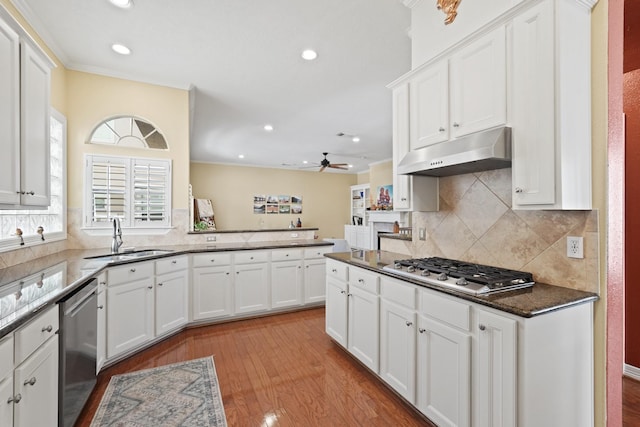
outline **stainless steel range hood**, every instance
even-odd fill
[[[448,176],[511,167],[511,127],[500,127],[472,134],[456,139],[432,145],[409,152],[398,164],[397,170],[399,174],[411,175]]]

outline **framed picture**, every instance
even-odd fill
[[[291,213],[294,214],[302,214],[302,205],[300,204],[292,204],[291,207]]]
[[[291,205],[286,204],[283,204],[279,205],[279,213],[282,214],[290,214],[291,212]]]
[[[278,214],[278,205],[276,204],[267,204],[266,207],[266,213],[269,214]]]
[[[393,185],[386,185],[382,186],[379,186],[377,190],[376,197],[376,204],[379,208],[386,209],[392,208],[393,204]]]
[[[278,198],[278,203],[283,204],[289,204],[291,201],[291,196],[287,195],[279,195]]]
[[[291,203],[294,204],[302,204],[302,196],[291,195]]]

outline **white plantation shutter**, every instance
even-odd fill
[[[171,162],[167,160],[160,160],[137,158],[124,158],[87,155],[87,178],[90,183],[90,192],[87,196],[87,211],[85,226],[90,227],[103,228],[109,226],[112,219],[116,217],[120,218],[122,227],[170,227],[171,191]]]
[[[133,190],[134,218],[136,225],[142,223],[147,223],[162,224],[167,223],[168,214],[167,198],[168,200],[170,170],[169,165],[166,161],[161,162],[157,161],[147,161],[135,159],[133,167]]]

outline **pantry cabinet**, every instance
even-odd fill
[[[4,21],[0,16],[0,136],[3,142],[3,155],[0,164],[1,175],[0,184],[0,208],[14,209],[18,206],[31,207],[48,207],[50,199],[49,146],[50,90],[50,72],[54,64],[32,42],[17,22]]]

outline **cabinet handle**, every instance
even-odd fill
[[[413,323],[409,321],[406,321],[406,326],[408,327],[412,326]]]
[[[362,284],[364,284],[364,280],[362,279],[358,279],[358,282]]]
[[[136,271],[136,269],[135,268],[131,268],[130,271],[130,272],[135,273]]]
[[[331,270],[333,273],[337,273],[337,269],[333,269]]]
[[[33,191],[28,192],[24,191],[18,191],[15,193],[25,195],[35,195],[35,192]]]
[[[482,324],[480,324],[479,327],[480,330],[482,331],[486,330],[486,326]]]
[[[231,273],[227,272],[226,271],[226,275],[229,275]]]
[[[14,403],[19,403],[22,398],[21,394],[18,394],[13,397],[9,397],[7,401],[8,404],[13,402]]]
[[[174,260],[170,263],[174,264],[177,264],[177,260]]]
[[[419,333],[421,333],[421,334],[426,332],[426,329],[423,328],[419,328]]]
[[[523,189],[519,187],[516,187],[515,189],[515,193],[523,193]]]
[[[153,286],[149,286],[146,288],[150,289],[153,289]]]
[[[353,295],[351,293],[347,293],[347,297],[351,297]]]
[[[210,261],[211,263],[215,262],[215,259],[211,259]]]
[[[402,197],[401,200],[402,201],[407,201],[407,198],[406,197]]]
[[[440,127],[439,130],[439,132],[445,132],[445,128],[444,127]]]
[[[250,259],[253,260],[254,258],[255,257],[251,256]]]
[[[104,306],[102,305],[100,305],[96,307],[99,309],[104,309]]]
[[[289,257],[289,254],[285,254],[286,257]],[[253,258],[252,257],[252,259],[253,259]]]
[[[53,329],[52,325],[49,325],[45,327],[42,327],[42,332],[51,332]]]
[[[457,128],[460,127],[460,124],[456,122],[454,122],[453,125],[453,127]]]
[[[31,385],[33,385],[32,386],[36,384],[36,377],[32,377],[28,380],[25,380],[23,384],[24,386]]]
[[[163,286],[163,283],[158,283],[158,286]]]
[[[102,281],[103,282],[99,282],[100,285],[106,285],[106,282]]]

